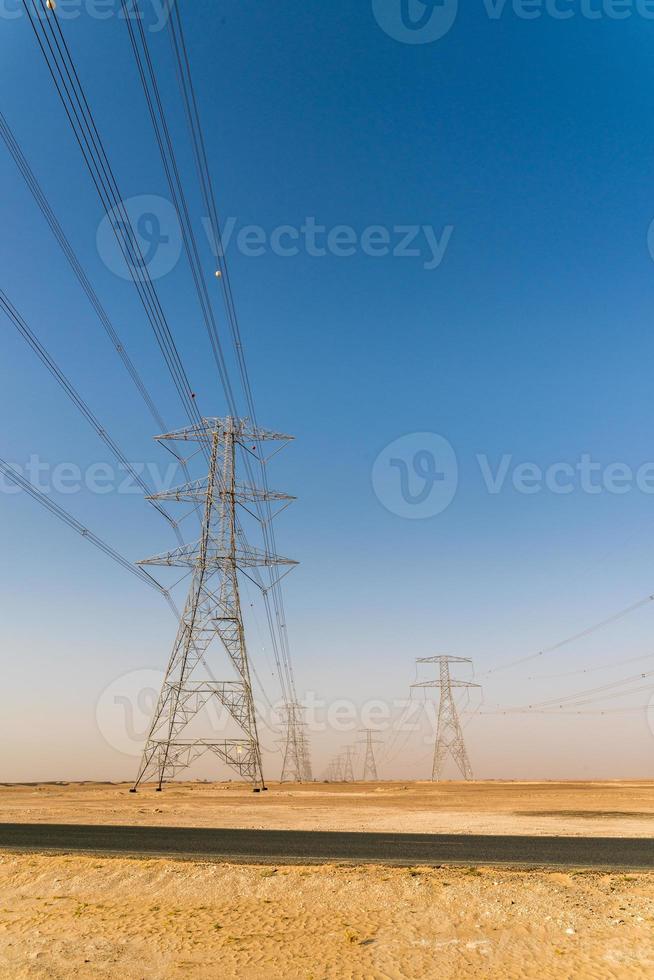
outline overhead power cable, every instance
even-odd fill
[[[172,0],[171,15],[167,21],[177,66],[178,78],[186,113],[203,198],[207,210],[215,246],[220,281],[235,353],[250,416],[256,427],[257,420],[253,397],[222,237],[221,226],[208,161],[200,117],[178,3]],[[272,617],[268,598],[271,593],[283,663],[292,700],[296,701],[295,686],[289,644],[282,587],[271,573],[270,586],[264,593],[267,615],[272,628]],[[276,553],[275,534],[271,504],[267,500],[265,516],[259,510],[261,526],[267,549]],[[268,488],[266,467],[263,455],[259,450],[258,457],[264,489]],[[249,461],[246,455],[246,464],[250,474]]]
[[[605,708],[576,710],[570,709],[563,709],[558,711],[553,709],[545,710],[538,710],[528,713],[536,715],[565,716],[600,716],[608,714],[616,714],[654,711],[654,704],[650,703],[646,705],[640,705],[618,708]],[[498,709],[497,711],[483,711],[479,714],[488,715],[504,715],[507,713]],[[529,712],[519,712],[524,715]]]
[[[68,47],[56,17],[42,0],[23,0],[32,28],[105,211],[113,216],[112,229],[126,262],[132,273],[132,278],[188,416],[193,424],[198,424],[201,418],[157,294],[152,283],[135,234],[120,194],[119,189]],[[279,585],[274,579],[269,587],[273,593],[278,621],[280,620]],[[287,649],[285,621],[280,623],[280,640],[283,650]],[[262,523],[264,534],[268,539],[268,524]],[[268,604],[268,592],[264,589],[264,599]]]
[[[142,21],[137,15],[135,28],[128,14],[125,0],[121,0],[132,49],[171,196],[179,220],[183,242],[229,411],[236,417],[240,415],[231,383],[206,282],[206,277],[191,219],[162,98]],[[283,697],[288,701],[296,698],[288,647],[280,586],[271,570],[271,584],[266,588],[260,581]],[[214,237],[220,238],[220,231],[192,83],[188,61],[185,54],[186,76],[178,59],[178,73],[198,169],[203,197],[210,216]],[[250,415],[256,427],[257,422],[228,274],[220,241],[217,260],[226,298],[226,308],[234,342],[237,360]],[[263,511],[261,501],[255,502],[267,550],[276,552],[271,506],[267,501],[267,518]],[[249,451],[246,447],[244,459],[249,479],[253,482]],[[276,635],[268,593],[272,593],[278,631]],[[267,489],[267,475],[262,462],[263,486]],[[139,13],[137,0],[134,12]]]
[[[69,264],[97,315],[98,319],[146,405],[160,433],[169,430],[143,380],[126,350],[124,342],[118,334],[72,247],[45,194],[4,116],[0,113],[0,135],[4,141],[26,184],[33,196]]]
[[[132,280],[189,420],[193,424],[201,424],[201,418],[192,389],[159,298],[148,271],[146,263],[83,88],[56,16],[43,0],[23,0],[23,4],[44,59],[105,212],[110,216],[112,230],[132,276]]]
[[[45,508],[53,515],[79,534],[110,558],[145,584],[162,594],[177,617],[179,613],[167,590],[151,575],[141,568],[135,565],[82,524],[54,501],[39,490],[24,477],[19,471],[4,460],[0,458],[0,472],[28,494]]]
[[[23,0],[32,28],[103,207],[112,220],[111,226],[124,258],[132,274],[132,279],[188,417],[192,424],[202,428],[202,419],[172,334],[150,276],[98,130],[67,44],[55,14],[43,4],[43,0]],[[202,442],[202,450],[208,458],[208,447]],[[182,469],[189,480],[186,465],[182,460]],[[242,529],[238,528],[239,537],[243,537]]]
[[[188,260],[203,317],[222,386],[225,393],[230,413],[235,417],[239,417],[206,281],[206,277],[200,257],[198,245],[190,215],[163,103],[150,53],[139,7],[138,0],[120,0],[142,88],[144,94],[172,200],[179,222],[184,249]],[[134,14],[137,27],[133,24]]]
[[[141,488],[147,498],[154,494],[153,490],[136,471],[119,446],[81,396],[72,383],[61,370],[1,288],[0,289],[0,308],[15,327],[31,349],[52,375],[56,381],[84,418],[109,449],[123,468]],[[175,532],[181,545],[183,542],[177,522],[157,500],[148,499],[148,503],[166,519]]]
[[[482,676],[487,676],[529,662],[536,660],[548,654],[559,650],[566,646],[624,618],[633,612],[647,605],[654,600],[654,595],[650,595],[587,628],[570,636],[559,642],[536,653],[510,661],[484,672]]]
[[[585,674],[598,672],[628,665],[629,664],[640,662],[654,658],[654,653],[621,660],[608,662],[583,668],[578,668],[573,670],[543,675],[531,675],[523,678],[515,679],[520,681],[529,682],[534,681],[538,682]]]
[[[497,706],[497,711],[504,714],[517,713],[524,713],[553,707],[568,706],[575,704],[589,703],[594,700],[604,700],[616,697],[621,697],[639,690],[646,689],[651,690],[654,684],[654,680],[644,688],[621,690],[615,690],[643,679],[654,677],[654,671],[637,674],[593,688],[522,706],[512,707],[505,707]]]

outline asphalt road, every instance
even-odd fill
[[[475,865],[590,868],[624,870],[654,870],[654,840],[645,838],[595,838],[538,836],[442,835],[194,828],[109,825],[0,824],[0,849],[18,852],[48,852],[140,857],[156,856],[263,864],[290,864],[344,862],[355,864],[370,863],[408,866],[421,865]]]

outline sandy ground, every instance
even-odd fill
[[[339,866],[262,868],[160,860],[101,859],[88,857],[21,856],[0,853],[0,976],[14,978],[148,978],[256,978],[260,980],[339,980],[343,978],[539,978],[644,978],[654,976],[654,874],[497,871],[493,869],[407,869]]]
[[[0,978],[122,978],[140,980],[183,977],[327,980],[418,978],[633,978],[654,976],[654,874],[434,868],[407,869],[335,865],[267,868],[214,863],[0,853]],[[130,795],[128,785],[94,784],[0,786],[0,821],[403,831],[650,836],[654,835],[654,782],[608,782],[604,783],[399,783],[280,786],[256,795],[240,784],[183,783]]]
[[[234,783],[181,783],[169,785],[159,794],[151,786],[130,795],[128,784],[0,785],[0,822],[118,823],[125,824],[401,832],[564,835],[654,837],[654,782],[616,782],[527,783],[523,782],[310,784],[301,786],[271,784],[268,793],[253,794],[248,787]]]

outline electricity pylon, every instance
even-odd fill
[[[355,782],[354,769],[354,759],[353,757],[356,751],[354,746],[347,746],[344,753],[343,761],[342,778],[344,782]]]
[[[344,755],[340,754],[332,759],[328,765],[325,775],[325,780],[332,782],[344,782]]]
[[[302,719],[302,706],[297,702],[287,702],[282,708],[286,730],[286,734],[284,739],[283,760],[280,782],[310,782],[313,778],[309,753],[308,740],[304,729],[306,724]]]
[[[337,764],[336,759],[331,759],[325,771],[324,780],[328,782],[334,782],[338,781],[337,776]]]
[[[366,736],[365,744],[362,740],[360,744],[364,744],[366,746],[362,777],[363,781],[371,780],[376,782],[378,779],[377,769],[373,746],[376,744],[382,744],[381,740],[372,738],[375,731],[371,729],[365,729],[360,732]]]
[[[236,449],[240,446],[250,452],[249,442],[286,441],[291,437],[253,427],[248,420],[205,418],[202,423],[156,437],[160,441],[197,442],[209,458],[208,476],[154,496],[158,500],[191,501],[202,515],[202,531],[200,540],[138,563],[142,565],[180,566],[192,569],[191,583],[158,702],[156,706],[133,791],[141,782],[156,779],[158,788],[209,751],[253,784],[256,791],[265,787],[239,592],[238,573],[259,567],[293,566],[296,562],[255,549],[246,542],[237,519],[237,506],[271,500],[287,503],[294,498],[236,482]],[[213,731],[206,738],[189,731],[190,724],[212,700],[223,706],[230,716],[234,737],[218,739]],[[216,681],[208,664],[228,661],[233,678]],[[227,657],[220,656],[220,644]]]
[[[479,688],[480,684],[452,679],[450,675],[450,663],[473,663],[469,658],[445,656],[436,656],[428,658],[419,658],[416,663],[433,663],[439,665],[439,679],[413,684],[412,688],[440,688],[440,694],[436,738],[432,774],[432,782],[441,780],[446,755],[450,754],[465,780],[471,780],[473,776],[452,691],[453,688]]]

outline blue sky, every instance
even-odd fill
[[[279,522],[278,549],[302,562],[287,582],[288,620],[299,688],[326,699],[406,698],[416,658],[443,651],[474,658],[477,673],[547,646],[654,590],[652,493],[517,493],[509,478],[499,494],[487,493],[476,456],[546,467],[589,455],[603,466],[618,462],[637,468],[654,458],[651,435],[653,265],[647,241],[654,208],[650,162],[654,151],[653,22],[634,13],[628,20],[574,18],[522,20],[510,6],[492,20],[481,2],[462,5],[451,31],[433,43],[403,44],[380,29],[370,4],[289,0],[281,4],[199,0],[182,8],[220,212],[243,226],[300,228],[311,217],[324,228],[381,226],[397,244],[397,226],[453,228],[440,266],[430,269],[423,235],[418,256],[327,255],[247,256],[232,245],[228,254],[260,421],[298,436],[276,463],[270,482],[300,497]],[[20,743],[6,778],[132,776],[134,761],[115,752],[98,733],[94,707],[106,686],[127,671],[164,665],[175,626],[161,601],[22,496],[0,494],[4,687],[3,744]],[[149,419],[2,144],[0,174],[3,190],[2,287],[132,459],[160,460]],[[132,287],[105,266],[95,241],[103,215],[28,23],[23,16],[2,25],[2,109],[107,309],[173,429],[186,421]],[[468,727],[474,769],[482,776],[650,775],[652,738],[644,712],[576,719],[478,715]],[[62,24],[125,197],[168,194],[123,22],[115,16],[99,21],[84,13]],[[73,462],[85,469],[108,454],[4,319],[0,405],[5,420],[0,456],[20,465],[33,453],[50,463]],[[444,512],[418,521],[393,514],[376,498],[370,476],[377,455],[399,436],[437,432],[453,446],[460,471],[456,496]],[[56,495],[56,500],[133,560],[172,546],[170,531],[138,495]],[[156,283],[204,414],[222,414],[225,408],[184,259]],[[654,610],[647,609],[550,657],[542,675],[650,653]],[[633,672],[621,669],[534,684],[518,669],[484,680],[484,705],[525,704],[607,682]],[[199,235],[202,214],[165,30],[150,36]],[[388,775],[422,775],[428,746],[389,766]],[[315,739],[316,770],[348,739],[332,732]]]

